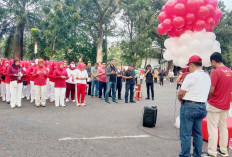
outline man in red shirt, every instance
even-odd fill
[[[228,156],[227,146],[228,142],[227,118],[227,114],[230,107],[230,101],[232,89],[232,70],[225,66],[222,62],[222,56],[220,53],[216,52],[212,54],[210,58],[212,67],[215,69],[212,73],[211,80],[211,87],[209,95],[208,103],[207,108],[208,113],[207,116],[207,125],[209,134],[208,149],[208,156],[214,156],[216,157],[218,153],[219,154],[223,156]],[[219,141],[220,148],[217,153],[218,128],[219,126],[220,136],[220,143]]]

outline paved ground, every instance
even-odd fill
[[[135,104],[125,104],[123,100],[116,103],[106,104],[101,100],[87,96],[87,106],[77,108],[74,103],[68,103],[66,107],[62,108],[55,108],[55,104],[47,104],[47,108],[37,108],[24,99],[22,108],[10,109],[8,104],[0,102],[0,157],[177,157],[180,150],[180,142],[178,141],[177,130],[173,127],[174,121],[175,100],[176,96],[175,90],[176,84],[167,84],[162,88],[155,84],[155,101],[147,100],[140,101]],[[142,110],[145,105],[154,105],[158,106],[158,119],[156,127],[151,129],[147,128],[139,127],[141,122]],[[177,103],[176,107],[177,109],[176,114],[178,115],[180,105]],[[145,87],[143,87],[144,95],[146,94]]]

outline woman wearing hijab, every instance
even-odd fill
[[[79,65],[79,69],[77,71],[77,78],[76,76],[77,82],[77,98],[78,102],[77,104],[78,108],[80,106],[84,106],[87,105],[83,102],[85,102],[85,95],[87,84],[88,74],[86,70],[85,69],[85,65],[84,63],[80,63]],[[80,98],[81,95],[81,100]]]
[[[42,105],[42,107],[45,107],[46,103],[45,95],[46,93],[46,87],[47,75],[47,71],[45,65],[44,67],[44,63],[43,59],[39,59],[38,62],[38,66],[35,68],[33,73],[34,77],[34,82],[35,98],[35,103],[36,107],[40,107],[38,106]]]
[[[4,71],[5,71],[7,59],[3,59],[2,61],[1,72],[0,73],[1,73],[3,77],[1,79],[1,93],[2,101],[6,101],[6,91],[5,76]]]
[[[49,69],[49,76],[48,74],[49,79],[50,93],[50,103],[53,103],[55,99],[55,86],[54,88],[55,85],[54,72],[57,68],[57,62],[56,61],[52,61]]]
[[[66,69],[69,79],[66,80],[66,102],[69,102],[70,91],[71,93],[71,99],[74,103],[75,101],[75,88],[77,81],[75,78],[76,78],[77,70],[75,64],[75,62],[71,62],[69,67]]]
[[[14,59],[13,63],[9,68],[7,74],[9,75],[10,79],[10,88],[11,98],[10,102],[11,108],[15,108],[15,106],[21,107],[21,103],[22,87],[22,79],[21,79],[23,75],[23,71],[20,65],[20,60],[16,58],[17,59]]]
[[[9,105],[10,101],[10,78],[7,73],[8,70],[10,66],[10,62],[8,61],[6,61],[5,64],[5,68],[3,72],[3,73],[5,77],[6,92],[6,101]]]
[[[58,64],[58,68],[54,71],[53,77],[55,80],[55,105],[56,107],[60,106],[65,107],[64,98],[65,100],[66,84],[66,79],[68,79],[68,75],[66,70],[64,68],[64,64],[63,62],[59,62]]]
[[[34,80],[33,71],[36,66],[35,62],[33,62],[35,61],[31,62],[31,65],[29,69],[28,77],[30,77],[30,93],[31,99],[30,103],[33,103],[34,99]]]

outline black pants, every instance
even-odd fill
[[[177,90],[178,90],[180,86],[181,88],[181,85],[177,83]]]
[[[157,83],[157,78],[158,77],[154,78],[154,83]]]
[[[154,83],[146,83],[147,91],[147,98],[150,98],[150,88],[151,90],[152,98],[154,98]]]
[[[103,94],[104,92],[104,97],[105,99],[106,86],[106,82],[103,82],[99,81],[99,98],[102,98],[102,90],[104,90],[104,91]]]
[[[92,83],[91,82],[87,82],[88,86],[89,86],[88,89],[88,95],[91,95],[91,85]]]
[[[170,83],[173,83],[174,79],[172,76],[170,79]]]
[[[163,78],[160,78],[160,87],[162,84],[162,87],[164,83],[163,82]]]
[[[118,99],[121,99],[121,95],[122,87],[122,82],[117,82],[117,89],[118,95]]]

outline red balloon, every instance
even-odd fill
[[[185,30],[181,28],[182,29],[176,29],[174,30],[174,34],[176,37],[180,37],[184,32],[185,34]]]
[[[213,6],[209,4],[205,6],[209,9],[209,15],[207,16],[214,16],[214,10],[215,10],[214,6]]]
[[[173,26],[178,29],[183,27],[185,25],[185,21],[183,17],[175,17],[172,22]]]
[[[209,14],[209,9],[207,7],[203,6],[201,6],[198,11],[198,17],[202,19],[205,19]]]
[[[161,24],[165,19],[169,18],[168,17],[165,12],[161,12],[158,16],[158,19]]]
[[[174,31],[172,30],[168,32],[168,35],[171,37],[175,37]]]
[[[178,3],[186,4],[188,0],[177,0],[177,4]]]
[[[186,5],[188,11],[192,12],[196,12],[197,11],[199,7],[199,3],[198,0],[188,0],[187,4]]]
[[[209,0],[204,0],[206,6],[209,2]]]
[[[213,28],[215,27],[207,25],[206,26],[205,28],[207,32],[213,32]]]
[[[220,9],[216,9],[215,11],[214,18],[215,16],[215,21],[217,20],[221,20],[220,19],[222,16],[222,11]]]
[[[193,26],[191,25],[185,25],[184,29],[185,27],[185,30],[193,30]]]
[[[215,26],[219,24],[220,23],[220,19],[216,20],[215,21]]]
[[[176,1],[174,0],[170,0],[172,1],[168,1],[165,5],[165,9],[167,13],[167,14],[172,15],[173,15],[175,4],[176,6]]]
[[[161,35],[165,35],[167,33],[164,29],[162,25],[163,24],[159,24],[159,26],[157,28],[157,32]]]
[[[195,14],[191,13],[188,13],[185,18],[186,20],[186,24],[190,24],[194,23],[195,19]]]
[[[202,31],[205,27],[206,26],[205,21],[201,20],[200,20],[196,21],[196,22],[194,26],[194,30],[197,31]]]
[[[172,28],[172,23],[171,19],[167,19],[163,21],[162,25],[165,31],[167,31],[167,32],[171,30]]]
[[[214,26],[215,24],[214,18],[209,18],[207,19],[206,20],[206,25],[209,26]]]
[[[185,15],[186,9],[184,4],[180,3],[179,3],[175,5],[174,10],[175,15],[181,15],[179,16],[184,15]]]
[[[199,6],[204,6],[205,4],[204,0],[198,0]]]
[[[218,4],[218,0],[209,0],[208,4],[210,4],[216,8]]]

